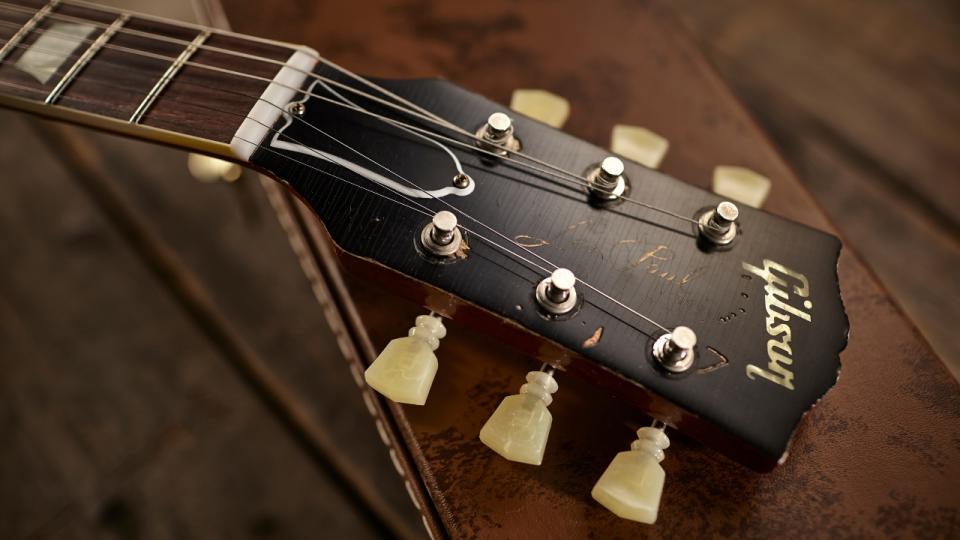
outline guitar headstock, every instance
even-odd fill
[[[284,104],[285,111],[249,161],[287,184],[316,211],[350,267],[392,292],[404,294],[440,316],[461,319],[510,342],[552,369],[585,377],[609,390],[610,399],[629,400],[653,417],[753,467],[769,470],[785,457],[796,424],[836,381],[848,331],[835,270],[841,242],[831,235],[724,199],[627,160],[608,160],[610,153],[442,80],[376,81],[386,94],[324,66],[304,93]],[[412,339],[435,346],[446,330],[429,316],[417,323]],[[527,391],[549,396],[553,384],[534,376]],[[391,343],[389,356],[415,354]],[[423,388],[401,401],[419,402]]]

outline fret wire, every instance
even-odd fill
[[[64,76],[60,80],[55,87],[48,95],[45,100],[45,104],[53,104],[73,81],[81,71],[129,19],[130,15],[124,14],[118,17],[115,21],[102,32],[75,62]]]
[[[162,23],[198,31],[204,31],[223,36],[227,36],[292,50],[296,50],[300,46],[283,41],[248,35],[194,23],[132,11],[122,9],[93,2],[86,2],[82,0],[56,0],[57,4],[86,8],[114,15],[127,14],[142,20]],[[10,9],[14,9],[27,13],[33,13],[34,9],[27,6],[5,2],[0,2],[0,6]],[[63,18],[68,15],[59,15]]]
[[[128,120],[129,123],[139,123],[148,110],[160,94],[185,64],[187,64],[190,57],[194,54],[197,49],[210,35],[210,31],[204,31],[200,33],[174,61],[168,68],[137,108]]]
[[[24,24],[20,28],[0,49],[0,61],[2,61],[20,42],[27,35],[59,4],[61,0],[50,0],[48,3],[34,13],[32,17]],[[27,12],[33,12],[32,9]]]
[[[249,41],[275,46],[292,50],[298,50],[300,46],[287,42],[239,33],[194,23],[138,12],[132,12],[114,7],[83,0],[61,0],[64,4],[98,10],[113,14],[128,13],[136,18],[200,31],[205,31],[213,34],[233,37]]]
[[[336,86],[404,113],[453,131],[472,140],[482,142],[481,137],[460,127],[437,115],[389,91],[367,79],[322,57],[316,56],[317,60],[398,102],[394,103],[374,96],[355,88],[311,72],[288,66],[282,61],[208,45],[203,49],[287,67],[303,73],[310,77]],[[567,178],[582,185],[589,185],[589,181],[586,177],[520,151],[506,149],[509,155],[501,159],[543,174],[566,180]],[[696,220],[633,198],[621,195],[620,200],[684,221],[696,224]],[[122,32],[147,38],[178,44],[188,44],[185,40],[159,34],[123,28]],[[61,19],[88,22],[86,20],[66,15],[55,14],[50,17]],[[78,0],[63,0],[69,4],[87,6],[99,5]],[[161,18],[154,18],[164,22],[186,26],[192,26]],[[0,0],[0,7],[14,7]],[[114,12],[119,10],[102,9],[103,11]],[[236,35],[243,38],[250,38],[250,36]],[[200,63],[199,67],[210,68]],[[106,23],[90,22],[90,24],[102,24]],[[532,163],[525,163],[519,157]],[[137,14],[138,18],[148,18]]]
[[[623,302],[604,292],[597,287],[578,277],[576,281],[625,310],[665,332],[670,332],[667,328],[653,319],[628,306]],[[556,264],[525,247],[481,221],[460,210],[452,205],[436,197],[431,197],[454,210],[494,233],[502,237],[515,246],[554,268],[559,268]],[[464,230],[511,256],[537,268],[545,273],[549,273],[548,269],[513,251],[477,232],[463,225]],[[216,112],[235,115],[249,119],[265,127],[277,135],[282,134],[276,128],[269,126],[250,116],[235,112],[220,110],[209,106],[196,103],[185,103],[187,105],[201,108]],[[317,171],[370,192],[370,189],[346,180],[332,173],[325,171],[281,153],[267,147],[261,147],[271,152],[278,154],[283,158],[302,164]],[[433,211],[418,201],[414,200],[393,188],[386,186],[386,188],[402,198],[428,212]],[[293,118],[324,134],[319,128],[299,117]],[[281,106],[262,98],[256,98],[262,101],[282,111],[286,110]],[[423,190],[407,179],[399,175],[397,176],[407,183]],[[303,143],[290,136],[285,136],[297,144],[303,145]],[[0,80],[0,85],[20,86]],[[102,81],[90,81],[101,84],[110,84]],[[315,150],[310,149],[316,156],[321,159]],[[406,205],[396,200],[392,200],[396,204]],[[225,89],[214,89],[226,92],[233,92]],[[606,309],[596,306],[601,310],[610,313]],[[631,324],[624,321],[628,325],[640,330]],[[341,140],[333,139],[342,144]],[[30,90],[37,90],[29,88],[24,88]],[[248,141],[251,144],[256,144]]]
[[[393,119],[388,119],[361,107],[353,106],[333,100],[310,91],[304,91],[305,95],[376,117],[395,126],[402,126],[424,134],[428,136],[467,148],[473,148],[473,145],[445,136],[437,132],[431,132],[422,128]],[[508,156],[504,157],[496,156],[503,161],[569,182],[586,185],[587,181],[582,177],[566,171],[556,166],[545,164],[558,172],[544,169]],[[396,109],[435,124],[440,123],[414,111],[406,111],[400,106],[334,80],[319,75],[311,74],[316,80],[334,85],[386,106]],[[273,83],[271,79],[251,74],[190,61],[185,61],[185,65],[269,83]],[[696,220],[633,198],[622,196],[623,201],[685,221],[696,224]],[[174,57],[116,45],[106,44],[106,48],[146,57],[174,61]],[[488,155],[495,156],[494,152],[480,148],[473,149]],[[518,155],[535,162],[543,161],[521,153]],[[302,90],[280,83],[274,83],[297,91]],[[564,178],[564,173],[571,178]],[[470,138],[476,138],[472,133]],[[354,78],[363,79],[354,75]],[[249,95],[245,97],[256,98]]]
[[[192,41],[162,34],[130,28],[122,28],[119,33],[184,46],[188,46]],[[273,64],[280,66],[285,66],[285,60],[279,60],[207,44],[200,47],[205,50]],[[93,25],[105,29],[109,24],[91,20],[86,18],[59,13],[49,14],[49,18],[69,22]],[[32,13],[33,10],[5,2],[0,0],[0,8],[23,13]],[[262,42],[252,36],[239,35],[236,37],[255,42]],[[288,44],[273,43],[266,39],[266,44],[273,45],[284,48],[290,48]],[[141,14],[133,14],[137,19],[152,20]],[[57,0],[70,4],[70,0]],[[112,11],[103,10],[108,13],[115,13]],[[184,23],[184,27],[192,28]],[[173,25],[173,20],[167,23]],[[211,29],[203,29],[213,32]]]

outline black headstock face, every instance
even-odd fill
[[[546,342],[559,344],[592,370],[625,381],[651,413],[700,439],[727,433],[721,448],[735,455],[741,446],[749,456],[737,456],[759,467],[770,466],[782,457],[798,421],[835,382],[848,330],[835,271],[841,243],[831,235],[741,205],[737,240],[723,250],[699,243],[696,224],[630,203],[592,204],[585,188],[448,143],[445,149],[373,117],[310,97],[297,121],[288,116],[275,127],[282,133],[266,140],[250,161],[286,182],[316,211],[334,240],[346,253],[375,263],[517,325]],[[386,88],[472,132],[503,107],[439,79],[401,82],[377,81]],[[609,152],[511,112],[524,153],[580,175],[602,160]],[[719,197],[628,161],[629,197],[691,219],[722,201]],[[577,284],[580,306],[571,316],[547,317],[534,298],[535,287],[552,269],[538,257],[570,270],[596,290]],[[457,214],[469,247],[464,256],[443,263],[424,253],[417,241],[431,214],[442,209]],[[683,324],[697,333],[695,365],[681,375],[666,372],[653,358],[650,349],[663,330],[635,313],[670,329]],[[433,126],[353,95],[351,99],[368,110],[433,130]],[[451,151],[475,182],[468,189],[457,188],[452,181],[457,171],[447,150]],[[429,197],[398,178],[403,177],[437,196]],[[313,92],[332,95],[316,83]]]

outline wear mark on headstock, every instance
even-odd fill
[[[712,372],[724,367],[729,364],[728,358],[716,349],[707,345],[706,349],[717,357],[717,361],[711,364],[702,367],[696,370],[694,374],[704,374]]]
[[[603,327],[601,326],[596,328],[592,335],[583,341],[581,345],[585,349],[593,348],[598,344],[602,336],[603,332]]]
[[[513,237],[513,239],[520,247],[529,248],[536,248],[550,245],[550,242],[544,239],[524,234],[520,234]]]

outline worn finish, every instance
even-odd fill
[[[632,197],[688,218],[689,222],[625,202],[617,206],[593,205],[586,186],[566,183],[521,167],[491,161],[471,148],[450,147],[477,185],[471,195],[436,198],[404,198],[365,177],[317,157],[323,152],[387,177],[401,189],[441,190],[457,172],[446,154],[407,133],[385,128],[382,122],[313,98],[306,100],[303,117],[285,120],[252,157],[252,163],[288,183],[316,212],[339,247],[352,256],[367,259],[435,289],[395,286],[394,291],[410,291],[414,300],[449,317],[466,316],[474,305],[490,313],[486,326],[502,325],[500,317],[531,331],[521,347],[528,354],[622,393],[647,413],[750,466],[767,471],[781,461],[797,422],[835,382],[839,366],[836,354],[846,345],[847,324],[835,278],[839,241],[826,234],[746,207],[740,217],[739,238],[724,250],[700,244],[693,218],[720,201],[718,197],[632,163],[626,163]],[[482,125],[491,111],[502,107],[443,81],[381,82],[386,88],[462,127]],[[525,152],[570,171],[581,171],[602,160],[608,152],[515,114],[513,129],[523,142]],[[470,247],[464,258],[440,265],[416,246],[421,229],[440,208],[459,213]],[[653,342],[665,331],[658,327],[692,326],[699,335],[699,353],[689,377],[666,374],[651,354]],[[536,286],[553,266],[570,268],[581,281],[576,309],[558,318],[544,315],[533,296]],[[526,252],[499,235],[543,239],[547,244]],[[594,347],[584,348],[581,343],[599,326],[606,332]],[[569,350],[549,352],[534,335],[557,343]],[[782,290],[784,305],[772,306],[771,286]],[[785,325],[769,330],[774,311]],[[382,281],[377,267],[362,270]],[[637,316],[601,293],[642,314]],[[440,300],[444,292],[455,299]]]
[[[633,526],[612,519],[586,499],[590,484],[612,454],[627,447],[633,435],[624,423],[635,416],[632,410],[608,406],[608,397],[564,382],[553,408],[568,400],[582,408],[556,415],[555,429],[565,425],[566,435],[553,439],[543,468],[505,465],[472,438],[499,398],[515,390],[523,362],[495,344],[469,338],[470,329],[453,323],[445,344],[453,366],[437,380],[442,407],[407,411],[391,408],[413,451],[452,536],[519,536],[533,526],[544,536],[590,536],[589,525],[597,526],[595,536],[633,538],[642,534],[771,536],[779,534],[918,534],[932,530],[949,535],[956,522],[956,389],[922,343],[854,257],[841,258],[841,277],[854,330],[840,385],[815,411],[797,438],[794,460],[770,476],[751,475],[711,453],[677,442],[664,464],[668,473],[664,512],[655,528]],[[664,125],[656,129],[676,143],[664,167],[668,172],[706,185],[713,163],[737,161],[765,170],[776,182],[769,208],[823,228],[823,220],[790,174],[702,64],[663,13],[635,7],[623,17],[609,18],[610,10],[625,7],[592,3],[591,8],[560,13],[544,11],[548,6],[472,6],[470,15],[455,12],[459,9],[416,2],[367,14],[365,6],[322,4],[251,5],[233,17],[253,32],[270,31],[316,45],[334,58],[369,73],[408,77],[442,73],[503,103],[514,86],[547,86],[572,99],[574,108],[571,130],[601,145],[612,121]],[[372,289],[358,298],[379,346],[402,333],[419,307],[400,304],[397,312],[385,316],[382,290]],[[581,29],[597,23],[594,14],[620,26],[618,35],[642,36],[643,46],[614,50]],[[168,224],[197,257],[216,268],[197,246],[196,225],[212,206],[184,195],[180,202],[198,205],[195,221]],[[579,78],[598,60],[631,68],[622,85],[599,84]],[[359,36],[342,20],[361,20],[390,29],[381,34]],[[505,59],[503,78],[484,78],[494,53]],[[251,336],[268,326],[249,308]],[[576,37],[559,55],[555,34]],[[297,383],[305,383],[305,365],[292,368]],[[153,189],[143,190],[144,208],[153,208]],[[664,84],[671,75],[696,84]],[[242,307],[247,296],[223,295]],[[275,337],[272,343],[288,343],[297,336]],[[224,276],[243,265],[220,266]],[[208,281],[219,284],[218,272],[211,270]],[[126,515],[115,504],[107,515]],[[300,335],[314,337],[308,326]],[[74,507],[70,516],[86,515]]]
[[[484,448],[475,436],[491,411],[532,366],[502,346],[474,337],[470,329],[451,321],[443,352],[450,360],[439,373],[432,393],[433,407],[392,409],[409,431],[421,470],[452,537],[516,537],[533,532],[545,537],[605,537],[737,535],[750,537],[832,535],[956,534],[958,496],[953,487],[960,474],[957,425],[960,412],[957,386],[857,258],[848,252],[840,258],[840,278],[852,330],[840,383],[810,415],[795,439],[793,456],[786,465],[767,475],[753,474],[677,436],[666,460],[667,483],[658,524],[650,528],[618,520],[589,500],[589,488],[615,453],[628,448],[634,428],[645,422],[633,410],[570,378],[558,378],[562,389],[553,403],[554,423],[543,466],[536,468],[507,462]],[[698,185],[707,187],[714,164],[741,164],[765,173],[774,183],[767,209],[820,228],[830,227],[801,185],[708,67],[668,13],[650,4],[591,3],[590,9],[551,10],[554,4],[521,5],[494,3],[472,6],[469,12],[454,5],[407,2],[357,5],[325,4],[260,6],[232,1],[226,7],[240,30],[256,31],[250,20],[286,22],[274,35],[309,43],[335,60],[368,73],[394,77],[444,76],[503,103],[514,87],[544,87],[571,100],[570,132],[602,145],[615,122],[646,125],[672,142],[663,170]],[[353,293],[375,344],[381,346],[401,333],[420,307],[395,302],[396,312],[385,308],[382,290],[354,283]],[[384,31],[360,37],[335,21],[361,19]],[[582,29],[601,26],[609,33],[630,38],[615,49]],[[597,82],[598,64],[620,75]],[[490,65],[497,65],[498,77],[488,77]]]
[[[845,346],[847,328],[834,271],[839,244],[827,235],[751,210],[744,213],[737,243],[719,250],[699,242],[689,223],[720,199],[632,163],[625,171],[630,197],[666,211],[666,215],[630,204],[595,203],[585,185],[575,186],[485,157],[471,147],[453,149],[480,187],[448,207],[469,220],[464,229],[474,237],[468,253],[456,257],[456,265],[439,265],[418,251],[415,242],[398,242],[396,237],[417,239],[425,209],[428,216],[444,205],[396,204],[396,194],[370,180],[391,183],[417,197],[416,188],[440,192],[457,173],[446,154],[403,131],[385,129],[378,120],[304,96],[305,112],[282,120],[275,137],[270,133],[250,161],[293,187],[315,209],[340,247],[354,256],[369,259],[491,313],[490,324],[505,318],[572,351],[538,352],[544,347],[532,340],[528,353],[563,367],[580,356],[590,363],[568,367],[622,392],[645,411],[742,462],[765,471],[783,460],[797,422],[836,381],[838,352]],[[200,68],[233,69],[269,80],[278,66],[199,48],[227,38],[241,54],[269,48],[268,58],[282,61],[290,49],[132,17],[63,95],[61,102],[86,113],[124,118],[126,105],[134,106],[129,123],[147,123],[154,111],[176,111],[175,124],[152,124],[186,136],[224,142],[219,102],[224,94],[252,101],[257,94],[227,89],[239,82],[262,87],[264,82]],[[390,89],[468,130],[481,125],[505,140],[522,132],[524,151],[568,171],[589,170],[608,153],[523,117],[510,121],[497,104],[440,81],[384,83]],[[665,374],[649,351],[661,333],[680,324],[697,327],[704,350],[689,378]],[[583,283],[576,307],[559,318],[543,315],[528,291],[557,265],[574,269]],[[47,15],[25,43],[61,20],[98,22],[116,14],[67,4]],[[0,80],[12,88],[7,95],[31,90],[29,76],[7,64]],[[608,337],[588,348],[581,347],[586,328],[606,327]],[[128,52],[132,49],[160,55],[159,75],[139,64],[146,58]],[[367,169],[367,174],[314,158],[320,151]],[[522,236],[544,239],[536,254],[509,244]],[[191,66],[216,82],[201,87],[183,71]],[[130,89],[131,80],[148,83],[132,102],[117,93]],[[177,39],[177,44],[129,33],[145,30]],[[434,302],[431,308],[453,317],[456,305]],[[191,100],[175,92],[177,84],[196,89]],[[127,56],[122,63],[103,57],[114,50]],[[243,118],[242,100],[225,109]],[[437,292],[423,291],[413,297],[422,303]],[[317,80],[307,87],[313,94],[325,92]],[[211,113],[192,111],[198,103],[205,103]],[[139,43],[116,49],[132,35]],[[213,135],[197,130],[198,126],[212,126]],[[385,173],[402,181],[372,178]],[[775,313],[786,324],[773,327]],[[336,72],[326,67],[322,74],[336,78]],[[96,70],[113,69],[98,79]],[[387,115],[392,109],[370,107]],[[614,373],[623,380],[607,382]],[[98,94],[86,87],[99,84]],[[279,109],[288,103],[267,103]]]

